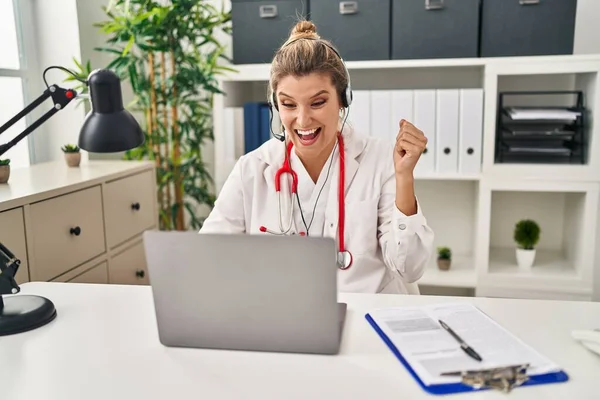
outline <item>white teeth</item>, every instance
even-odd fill
[[[297,130],[297,133],[300,135],[308,135],[312,134],[316,132],[317,128],[309,130]]]

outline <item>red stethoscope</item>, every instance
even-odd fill
[[[292,227],[293,222],[294,196],[298,197],[297,189],[298,185],[298,177],[294,170],[291,168],[290,159],[293,143],[290,141],[287,146],[287,150],[286,157],[282,166],[276,173],[275,178],[275,188],[278,195],[279,224],[280,232],[268,229],[264,226],[260,226],[260,231],[278,235],[285,235],[289,233]],[[344,237],[345,209],[344,195],[345,191],[345,155],[343,139],[341,134],[338,134],[339,153],[340,163],[338,197],[338,240],[339,248],[337,258],[337,264],[339,269],[346,270],[351,266],[353,261],[351,253],[345,249]],[[288,215],[288,223],[286,227],[283,226],[281,207],[281,184],[280,182],[282,175],[288,173],[292,176],[290,213]],[[305,232],[298,233],[304,237]]]

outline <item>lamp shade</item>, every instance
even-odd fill
[[[88,78],[88,83],[92,108],[86,117],[80,132],[78,145],[81,149],[92,152],[102,153],[119,152],[129,150],[139,146],[144,143],[144,134],[139,124],[131,114],[123,108],[123,104],[120,80],[113,71],[100,69],[92,72]]]

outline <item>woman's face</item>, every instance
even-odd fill
[[[313,157],[321,155],[325,152],[329,155],[333,143],[337,137],[340,106],[340,99],[329,75],[314,73],[303,77],[289,76],[282,78],[277,88],[277,95],[280,117],[285,128],[287,137],[293,142],[297,153],[300,157],[304,156]]]

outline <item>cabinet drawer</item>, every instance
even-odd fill
[[[147,270],[146,259],[142,240],[128,247],[111,258],[109,269],[109,280],[111,284],[140,284],[145,285],[149,284],[149,280]]]
[[[357,0],[351,1],[329,0],[320,0],[310,3],[310,14],[312,22],[316,24],[320,36],[332,41],[345,61],[364,60],[381,60],[390,58],[389,50],[390,36],[390,19],[382,17],[389,15],[391,10],[390,0]],[[368,34],[362,29],[357,29],[358,26],[368,27]]]
[[[152,170],[136,175],[120,179],[106,184],[104,192],[104,202],[106,217],[107,244],[111,248],[153,226],[155,222],[154,200],[156,196],[154,188],[154,174]]]
[[[105,251],[103,219],[100,186],[90,188],[36,203],[31,205],[32,231],[31,235],[33,242],[31,280],[37,280],[46,281],[89,260]]]
[[[102,262],[101,264],[97,265],[68,281],[72,283],[84,283],[107,284],[108,282],[108,266],[107,262]]]
[[[391,47],[392,51],[391,58],[396,59],[443,58],[478,57],[479,14],[480,0],[392,0],[392,19],[391,28],[392,34]]]
[[[298,0],[232,0],[231,14],[232,22],[232,30],[233,60],[234,64],[258,63],[270,63],[276,50],[280,47],[294,25],[296,15],[307,15],[308,1]]]
[[[6,211],[0,213],[0,242],[14,254],[21,262],[16,278],[17,283],[21,284],[29,281],[29,272],[24,222],[22,207]]]
[[[569,0],[530,0],[526,1],[488,0],[483,0],[481,18],[481,57],[546,55],[573,54],[577,1]]]

